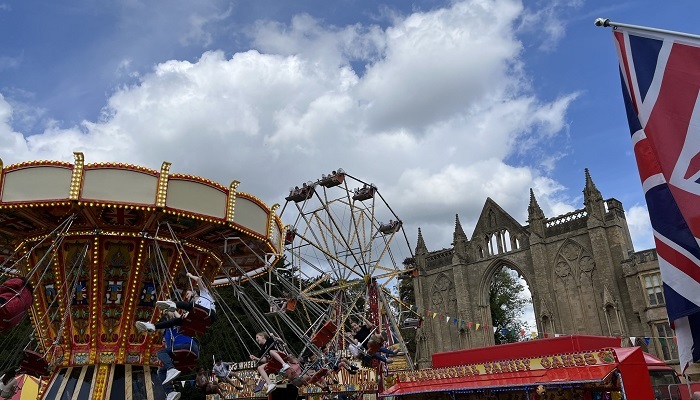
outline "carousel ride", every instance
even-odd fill
[[[2,320],[8,346],[14,346],[18,360],[2,360],[4,364],[18,363],[22,371],[43,378],[42,399],[62,398],[69,393],[75,399],[163,398],[162,389],[156,384],[157,350],[162,348],[160,337],[149,336],[134,329],[135,320],[156,321],[161,314],[154,306],[156,301],[176,295],[188,285],[185,273],[196,273],[207,281],[251,277],[275,262],[282,252],[282,223],[275,212],[277,205],[269,207],[253,195],[237,191],[237,180],[227,187],[202,178],[169,173],[170,164],[164,162],[160,171],[132,165],[112,163],[84,164],[83,154],[75,153],[75,163],[41,161],[27,162],[0,168],[0,262],[2,278],[24,277],[33,288],[33,301],[28,311],[33,327],[32,341],[12,334],[17,321]],[[195,334],[206,328],[207,321],[189,321],[182,324]],[[226,246],[227,239],[234,237],[240,246]]]
[[[393,382],[392,372],[414,369],[400,329],[412,326],[420,320],[396,293],[397,281],[410,275],[412,255],[401,222],[375,187],[340,170],[291,190],[278,216],[278,204],[269,207],[252,195],[237,191],[237,180],[227,188],[209,180],[169,172],[169,162],[158,171],[132,165],[110,163],[84,164],[83,154],[75,153],[75,163],[39,161],[19,164],[0,169],[0,281],[22,276],[33,289],[33,301],[28,311],[33,329],[31,341],[14,332],[16,321],[5,321],[6,341],[14,346],[17,358],[4,363],[19,363],[21,371],[42,378],[41,398],[54,399],[71,393],[75,399],[164,398],[156,373],[159,363],[155,353],[163,347],[159,335],[150,336],[134,328],[135,321],[156,322],[161,316],[155,301],[181,297],[191,285],[188,273],[203,277],[217,303],[217,315],[232,324],[231,340],[253,355],[255,332],[269,332],[285,340],[280,345],[293,367],[285,372],[273,371],[278,388],[294,387],[294,393],[317,394],[336,392],[377,393]],[[332,374],[331,368],[314,366],[301,360],[323,359],[329,350],[362,366],[360,370]],[[212,322],[194,312],[186,315],[180,329],[193,338],[206,332]],[[246,325],[216,291],[219,286],[231,287],[248,320]],[[353,324],[369,325],[372,335],[381,338],[358,347],[352,344]],[[197,355],[185,350],[172,354],[176,367],[187,371],[198,364]],[[236,398],[267,397],[266,393],[247,387],[235,394]],[[385,363],[372,356],[386,346],[397,356]],[[253,291],[270,305],[262,308],[249,294]],[[255,364],[241,362],[239,368],[254,374]],[[285,228],[281,217],[291,222]]]

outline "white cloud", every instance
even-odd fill
[[[181,39],[181,43],[187,45],[193,43],[198,43],[206,47],[210,46],[213,40],[213,36],[210,30],[209,31],[211,25],[224,21],[232,14],[232,6],[229,5],[228,10],[221,12],[223,11],[217,9],[213,11],[208,15],[203,15],[198,12],[193,13],[188,17],[189,29]]]
[[[522,16],[519,27],[519,31],[524,32],[536,32],[540,34],[539,43],[539,49],[543,51],[553,51],[566,34],[566,25],[568,21],[562,18],[563,10],[567,8],[571,8],[575,9],[579,8],[584,4],[583,0],[548,0],[541,2],[541,7],[530,9],[526,9]]]
[[[430,249],[450,244],[455,213],[459,213],[466,230],[478,216],[486,197],[490,197],[524,223],[530,187],[534,187],[545,211],[561,209],[558,184],[545,177],[540,163],[512,166],[506,160],[524,146],[533,148],[566,130],[566,113],[576,94],[565,94],[556,100],[537,98],[522,67],[521,46],[514,29],[523,7],[514,0],[483,1],[473,0],[454,3],[451,7],[394,18],[394,24],[385,30],[377,26],[329,27],[305,14],[295,17],[289,26],[274,22],[261,22],[252,33],[256,49],[225,56],[223,51],[208,51],[195,61],[171,60],[158,64],[150,73],[137,75],[138,83],[121,87],[110,96],[100,119],[65,128],[56,124],[26,139],[10,127],[12,107],[0,100],[0,155],[10,161],[40,158],[70,160],[74,151],[84,151],[88,162],[111,160],[143,164],[156,169],[165,160],[173,162],[173,171],[197,174],[228,184],[234,178],[242,181],[241,190],[256,194],[270,204],[282,201],[287,188],[342,167],[353,175],[375,182],[405,224],[412,240],[421,225]],[[351,65],[365,63],[364,73],[358,75]]]
[[[626,217],[635,250],[637,251],[655,248],[652,229],[648,211],[645,205],[636,204],[626,211]]]

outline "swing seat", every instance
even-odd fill
[[[296,230],[292,229],[288,230],[287,230],[285,234],[285,245],[289,245],[293,244],[294,239],[296,235]]]
[[[288,379],[292,380],[298,377],[301,373],[301,368],[297,359],[289,356],[285,353],[280,351],[279,354],[284,361],[291,366],[283,373]],[[282,366],[275,358],[269,357],[269,361],[265,365],[264,369],[266,373],[271,374],[278,374]]]
[[[28,289],[16,290],[10,287],[2,286],[2,290],[0,290],[5,301],[0,307],[0,332],[4,332],[18,325],[27,314],[33,300],[33,295]],[[8,299],[7,295],[9,294],[13,294]]]
[[[334,336],[337,329],[336,324],[332,321],[328,321],[312,336],[311,341],[316,347],[321,348],[325,347],[331,340]]]
[[[320,380],[324,378],[328,375],[329,371],[327,368],[323,368],[319,370],[310,378],[309,382],[310,384],[314,384],[320,381]]]
[[[194,352],[187,349],[181,349],[172,351],[173,355],[172,357],[173,365],[178,369],[182,371],[189,371],[195,368],[198,362],[198,355]]]
[[[193,337],[204,334],[212,324],[208,311],[199,307],[195,307],[183,317],[183,321],[179,331],[186,336]]]
[[[24,350],[22,358],[19,367],[20,372],[39,378],[42,376],[47,376],[51,374],[49,370],[49,366],[47,362],[40,353],[30,350]]]

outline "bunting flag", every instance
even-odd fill
[[[507,336],[508,330],[506,328],[502,328],[501,330],[501,334],[505,336],[506,334]]]
[[[663,285],[667,313],[677,336],[681,370],[685,370],[690,362],[700,362],[700,131],[698,99],[700,84],[700,40],[679,33],[653,31],[647,27],[618,27],[613,31],[614,41],[618,55],[623,97],[635,154],[652,225]]]
[[[433,320],[435,317],[436,319],[437,313],[433,312],[432,316]]]
[[[476,323],[475,331],[479,331],[478,330],[480,326],[480,324],[478,323]]]
[[[648,346],[650,342],[650,338],[648,337],[644,337],[645,344]]]
[[[473,325],[473,322],[469,321],[467,325],[468,329],[471,329]]]

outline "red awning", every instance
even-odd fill
[[[381,393],[379,397],[415,394],[429,392],[461,391],[466,390],[478,390],[505,387],[513,388],[517,387],[534,386],[541,384],[549,385],[558,384],[571,384],[597,382],[603,382],[616,369],[616,364],[537,370],[518,372],[472,376],[456,378],[436,379],[418,382],[400,382]]]

